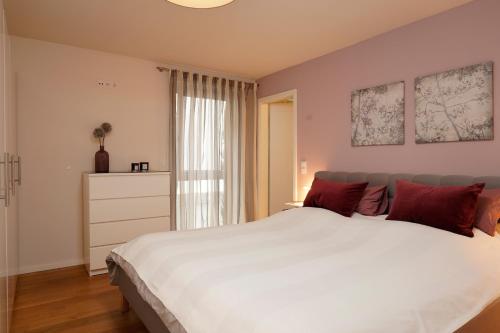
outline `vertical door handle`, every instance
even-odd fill
[[[10,159],[9,153],[5,152],[3,161],[0,161],[0,165],[2,165],[3,166],[4,190],[2,195],[0,195],[0,199],[4,199],[4,204],[7,208],[10,204],[10,193],[9,186],[10,188],[9,177],[9,157]]]
[[[21,181],[22,177],[21,172],[21,156],[18,156],[17,159],[18,160],[14,162],[17,163],[17,178],[15,178],[15,183],[16,181],[18,185],[21,186]]]
[[[10,169],[10,180],[12,195],[15,195],[15,186],[16,186],[14,169],[15,167],[14,163],[15,165],[14,155],[11,155],[10,158],[9,171]]]

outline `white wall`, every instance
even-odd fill
[[[106,149],[110,154],[110,171],[128,170],[132,161],[149,161],[152,169],[165,169],[167,156],[167,84],[165,76],[157,71],[153,62],[57,44],[16,37],[13,38],[14,66],[17,73],[18,139],[18,147],[23,160],[23,182],[20,192],[20,259],[21,273],[79,264],[83,263],[82,238],[82,202],[81,173],[93,169],[93,156],[98,147],[91,135],[92,129],[104,121],[111,122],[114,130],[106,141]],[[117,83],[117,87],[101,87],[96,83],[101,80]]]

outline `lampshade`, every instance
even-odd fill
[[[234,1],[235,0],[166,0],[168,1],[175,4],[186,7],[195,8],[211,8],[223,6],[228,4]]]

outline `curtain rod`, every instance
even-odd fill
[[[179,69],[171,69],[166,67],[158,66],[155,68],[160,72],[170,71],[177,70],[183,72],[188,72],[190,71]],[[241,81],[248,84],[256,84],[256,82],[254,80],[253,82],[239,79],[235,79],[224,77],[219,77],[220,78],[236,81]],[[209,74],[199,73],[195,73],[195,74],[207,76],[212,76]],[[218,77],[215,74],[214,77]],[[260,84],[257,84],[257,88],[259,85]]]

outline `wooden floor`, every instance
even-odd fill
[[[14,308],[13,333],[27,332],[48,333],[68,332],[77,333],[146,333],[147,331],[132,310],[125,314],[121,314],[121,295],[118,289],[109,285],[108,276],[104,275],[89,278],[83,266],[80,266],[51,271],[21,275],[18,280],[17,296]]]

